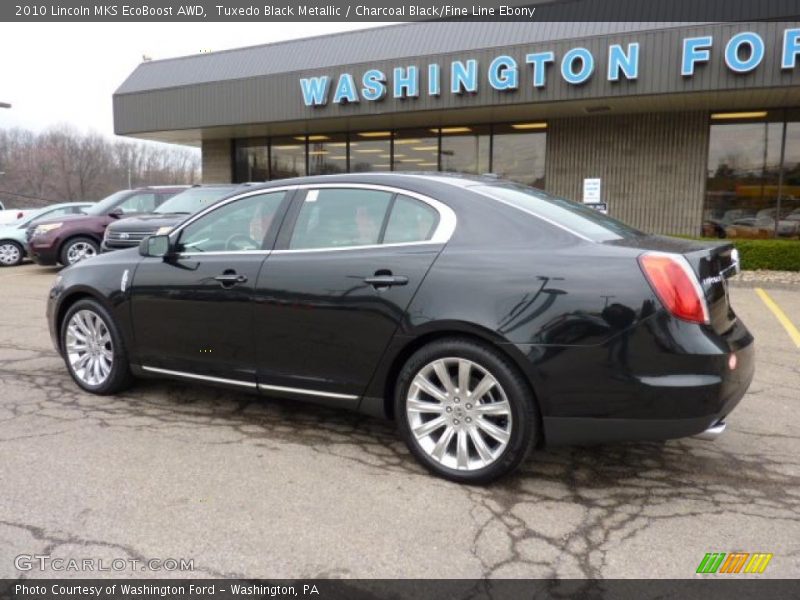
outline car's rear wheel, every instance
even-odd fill
[[[15,266],[21,263],[24,257],[24,251],[21,245],[16,242],[9,240],[0,242],[0,266]]]
[[[454,481],[478,484],[487,483],[515,469],[526,457],[537,440],[539,427],[535,403],[529,387],[514,365],[501,353],[487,345],[460,338],[449,338],[434,342],[422,348],[409,358],[399,375],[395,391],[395,416],[400,430],[412,454],[433,473]]]
[[[132,381],[127,354],[122,338],[117,327],[108,311],[95,300],[85,299],[77,302],[69,308],[61,324],[61,345],[63,356],[71,376],[80,387],[89,392],[101,395],[117,393],[128,387]]]
[[[100,249],[98,244],[93,239],[86,237],[76,237],[67,241],[62,248],[60,254],[60,261],[62,265],[69,266],[98,254]]]

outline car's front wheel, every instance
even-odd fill
[[[8,240],[0,242],[0,266],[15,266],[20,264],[24,257],[24,251],[21,245],[11,240]]]
[[[523,377],[506,357],[492,347],[468,339],[452,338],[437,341],[425,346],[412,355],[401,371],[395,388],[395,416],[401,433],[413,455],[432,472],[453,481],[477,484],[487,483],[513,470],[526,458],[540,434],[534,397]]]
[[[101,395],[111,394],[121,391],[130,385],[132,379],[127,354],[121,334],[108,311],[97,301],[83,298],[69,308],[62,322],[60,334],[62,353],[71,376],[80,387],[89,392]]]
[[[60,261],[62,265],[69,266],[98,254],[100,249],[98,244],[93,239],[86,237],[77,237],[69,240],[63,245],[60,254]]]

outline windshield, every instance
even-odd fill
[[[193,188],[176,195],[157,208],[154,212],[160,214],[180,213],[187,214],[192,214],[228,195],[235,190],[238,186],[228,186],[216,187],[205,187]]]
[[[470,188],[484,194],[533,214],[593,241],[600,242],[640,236],[645,234],[637,230],[580,203],[550,195],[540,190],[521,185],[509,183],[497,183],[499,184],[481,185]]]
[[[85,214],[96,216],[108,214],[109,211],[123,198],[130,194],[130,190],[121,190],[110,195],[84,210]]]

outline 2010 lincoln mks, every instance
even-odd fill
[[[730,243],[711,244],[647,235],[586,207],[524,186],[494,179],[425,174],[374,173],[284,180],[242,190],[182,222],[170,234],[147,237],[138,248],[100,256],[63,270],[49,295],[48,316],[52,338],[76,384],[91,393],[110,394],[124,389],[136,377],[170,377],[297,399],[307,399],[395,419],[412,453],[426,468],[459,482],[485,483],[517,467],[533,447],[549,444],[662,439],[696,435],[712,439],[724,429],[726,417],[742,398],[754,374],[753,338],[730,306],[726,278],[738,270],[738,257]]]

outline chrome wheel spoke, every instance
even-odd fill
[[[458,431],[456,448],[457,450],[457,468],[462,469],[467,469],[469,460],[468,443],[467,444],[468,436],[467,431],[463,429]]]
[[[465,396],[469,390],[469,384],[471,369],[471,365],[469,361],[463,359],[458,361],[458,393]]]
[[[432,433],[446,424],[444,417],[441,416],[424,423],[413,430],[417,438],[427,437]]]
[[[474,412],[479,415],[506,416],[510,413],[510,405],[505,401],[501,401],[499,402],[492,402],[480,404],[476,404],[473,409]]]
[[[441,403],[424,401],[413,399],[407,400],[407,410],[424,414],[439,414],[445,411],[444,407]]]
[[[451,441],[455,432],[454,428],[448,426],[437,441],[437,442],[430,454],[437,460],[441,461],[447,448]]]
[[[413,384],[423,391],[443,403],[447,398],[447,394],[434,385],[426,376],[420,373],[413,379]]]
[[[487,374],[478,384],[475,388],[470,394],[471,398],[477,402],[497,384],[495,379],[491,376]]]
[[[488,464],[494,460],[494,456],[479,431],[475,428],[470,428],[469,434],[473,444],[480,458],[483,462],[483,464]]]
[[[506,444],[510,437],[509,433],[493,423],[481,417],[476,420],[477,427],[478,427],[490,436],[502,444]]]
[[[434,370],[441,383],[444,387],[448,395],[452,395],[455,393],[455,389],[446,365],[443,360],[438,360],[433,365]]]

